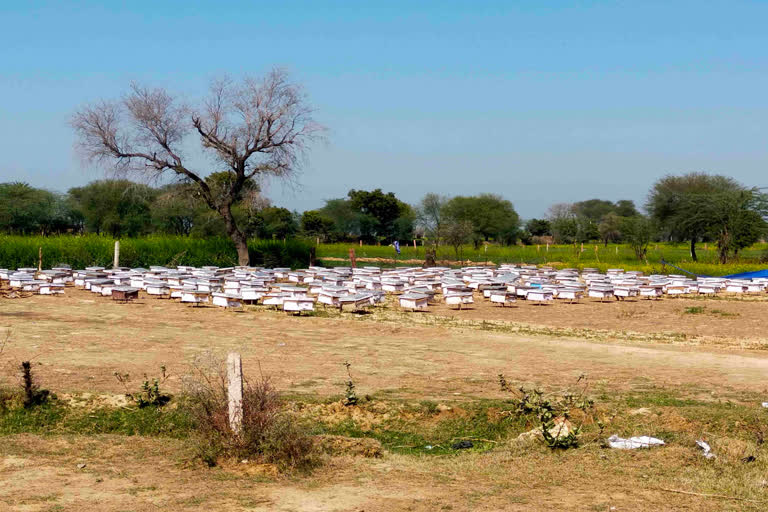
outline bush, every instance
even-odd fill
[[[167,404],[171,399],[170,395],[160,390],[160,385],[165,383],[169,376],[166,371],[166,367],[161,365],[161,377],[156,377],[150,380],[145,373],[143,382],[138,392],[134,393],[128,391],[127,385],[130,380],[130,375],[116,372],[114,374],[117,380],[126,388],[126,392],[125,396],[136,403],[139,408],[152,407],[161,407]]]
[[[232,431],[229,422],[226,373],[223,362],[214,358],[206,365],[194,364],[194,374],[185,379],[185,395],[184,406],[189,408],[195,425],[197,456],[209,466],[215,466],[221,458],[252,459],[277,465],[284,469],[307,469],[314,464],[313,443],[302,427],[286,411],[283,402],[267,377],[262,377],[254,383],[244,382],[242,429],[238,432]]]
[[[47,390],[40,388],[32,372],[31,361],[25,361],[21,363],[22,375],[22,383],[24,394],[24,399],[23,404],[24,408],[31,408],[43,404],[48,400],[50,392]]]

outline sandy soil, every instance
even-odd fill
[[[12,332],[5,359],[33,359],[42,384],[59,393],[122,393],[113,372],[156,375],[164,364],[172,375],[167,385],[177,391],[190,361],[209,350],[242,352],[246,373],[259,371],[271,375],[277,387],[289,393],[342,394],[346,374],[342,362],[350,361],[359,392],[417,399],[456,400],[498,396],[497,375],[502,371],[510,381],[553,386],[568,385],[585,372],[599,391],[640,391],[651,388],[685,389],[691,396],[742,399],[768,393],[768,351],[740,349],[739,339],[763,340],[768,302],[672,299],[656,302],[536,306],[525,304],[504,310],[479,303],[475,309],[455,312],[439,307],[431,314],[407,315],[390,308],[388,317],[347,314],[301,318],[253,308],[242,312],[184,306],[173,302],[148,298],[126,305],[70,288],[65,296],[0,300],[0,330]],[[664,479],[658,464],[676,449],[632,455],[635,465],[623,466],[624,476],[616,480],[611,458],[618,455],[598,450],[574,457],[566,453],[557,466],[541,467],[545,459],[534,453],[524,458],[496,452],[444,458],[425,465],[418,458],[390,455],[382,459],[339,459],[309,478],[276,481],[223,469],[210,470],[185,466],[183,448],[174,441],[101,436],[86,438],[17,436],[3,439],[0,454],[0,506],[20,511],[91,510],[346,510],[385,511],[408,510],[610,510],[685,510],[744,509],[751,505],[653,491],[653,486],[636,484],[649,478],[660,486]],[[505,320],[552,327],[617,330],[653,333],[686,333],[723,338],[721,345],[648,342],[606,337],[598,341],[565,335],[517,334],[443,322],[448,316],[469,320]],[[692,305],[736,315],[682,313]],[[590,475],[579,475],[582,457],[594,458]],[[680,453],[679,474],[687,472],[686,455]]]
[[[40,296],[0,302],[0,327],[12,331],[8,355],[15,360],[29,358],[38,363],[37,372],[46,385],[61,392],[123,392],[113,373],[117,371],[137,376],[159,374],[159,366],[166,365],[172,377],[168,384],[177,390],[191,360],[209,351],[239,350],[243,355],[246,374],[260,367],[283,390],[329,395],[342,393],[345,374],[342,362],[350,361],[361,393],[386,392],[430,398],[468,394],[483,396],[495,393],[496,376],[501,372],[514,381],[563,385],[583,372],[598,376],[603,386],[623,390],[641,381],[649,385],[673,384],[704,388],[754,389],[768,371],[768,352],[740,350],[708,350],[702,347],[620,342],[593,343],[576,338],[514,335],[477,329],[419,325],[426,315],[397,314],[398,321],[378,322],[370,315],[344,314],[333,318],[297,317],[265,310],[227,311],[211,307],[190,307],[166,300],[147,298],[133,304],[120,304],[73,288],[63,297]],[[558,325],[609,326],[618,311],[643,311],[643,316],[628,318],[624,327],[639,330],[651,322],[646,316],[657,318],[660,329],[676,330],[701,320],[731,338],[759,335],[767,303],[717,302],[713,307],[738,311],[738,317],[715,317],[680,314],[688,302],[709,307],[704,301],[669,300],[652,303],[557,305],[539,307],[528,304],[504,310],[480,303],[476,309],[456,312],[439,307],[433,318],[442,314],[470,318],[499,317]]]
[[[597,468],[586,475],[580,472],[585,459],[566,454],[554,465],[544,454],[530,453],[524,457],[493,453],[431,460],[427,468],[422,461],[402,456],[389,456],[383,459],[337,458],[309,477],[269,480],[236,467],[207,469],[191,467],[182,464],[183,452],[178,443],[148,439],[131,439],[130,444],[108,436],[89,438],[54,439],[31,436],[15,436],[13,445],[0,448],[0,505],[15,511],[72,511],[85,509],[96,512],[131,511],[193,511],[314,512],[324,511],[385,512],[577,510],[648,511],[673,510],[705,511],[718,510],[760,510],[759,505],[710,499],[657,491],[664,483],[662,467],[669,469],[665,459],[680,459],[676,471],[688,474],[686,454],[680,449],[632,454],[633,464],[617,474],[615,466],[624,453],[594,451],[586,455],[589,464]]]

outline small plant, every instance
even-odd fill
[[[22,375],[22,384],[24,395],[23,406],[27,409],[43,404],[48,400],[50,393],[48,390],[40,389],[33,375],[30,361],[25,361],[21,363]]]
[[[348,379],[346,385],[344,404],[346,406],[354,406],[358,404],[358,398],[356,394],[355,385],[352,379],[350,370],[351,364],[347,360],[343,363],[347,371]]]
[[[506,392],[511,392],[512,390],[507,381],[503,373],[499,373],[498,376],[498,380],[500,388],[501,391]]]
[[[168,394],[161,392],[160,385],[166,382],[169,377],[165,366],[160,366],[162,376],[154,378],[150,381],[145,373],[144,380],[138,393],[125,392],[125,396],[136,403],[139,408],[150,407],[148,406],[160,407],[168,403],[172,397]],[[126,373],[122,374],[115,372],[114,374],[117,380],[125,387],[127,392],[130,375]]]
[[[553,449],[565,449],[577,447],[582,429],[582,425],[573,426],[570,421],[572,410],[579,410],[586,416],[594,407],[594,400],[586,397],[588,386],[586,382],[578,394],[567,391],[559,397],[548,397],[538,388],[528,389],[521,386],[518,390],[520,397],[512,401],[514,408],[513,412],[520,416],[532,416],[536,418],[546,445]],[[512,391],[501,373],[498,378],[503,391]],[[583,374],[577,379],[577,384],[586,378]]]
[[[689,307],[685,308],[684,313],[685,314],[701,314],[705,312],[705,307],[701,306],[692,306],[694,307]]]
[[[423,412],[428,415],[435,415],[438,411],[438,404],[432,401],[428,400],[424,400],[420,402],[420,407]]]

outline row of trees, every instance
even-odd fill
[[[177,184],[156,188],[126,180],[100,180],[81,187],[72,188],[64,194],[34,188],[25,183],[0,183],[0,232],[19,234],[87,233],[106,234],[115,237],[127,236],[132,237],[156,233],[198,237],[227,236],[225,220],[200,202],[188,185]],[[284,208],[274,207],[259,195],[258,189],[250,188],[244,192],[232,206],[232,213],[248,238],[283,238],[292,236],[299,231],[298,219],[295,213]],[[215,174],[205,178],[213,189],[220,175]]]
[[[347,197],[327,200],[322,208],[299,213],[271,205],[259,192],[259,188],[249,184],[236,198],[231,207],[233,218],[247,238],[287,238],[298,235],[334,242],[362,240],[367,243],[387,243],[424,236],[431,217],[437,225],[436,239],[462,243],[470,241],[495,240],[504,243],[516,242],[519,219],[511,203],[493,195],[447,198],[430,194],[425,199],[426,205],[435,200],[432,211],[415,208],[400,200],[392,192],[350,190]],[[187,184],[173,184],[157,188],[125,180],[99,180],[70,190],[62,194],[32,187],[25,183],[0,183],[0,232],[23,234],[91,233],[133,237],[155,233],[198,237],[227,236],[225,220],[196,197],[195,189]],[[227,179],[227,173],[215,173],[205,178],[210,189],[215,190],[221,186],[219,182]],[[467,233],[457,238],[456,223]]]
[[[645,205],[646,215],[641,214],[631,200],[610,201],[595,199],[569,204],[554,204],[545,218],[528,220],[523,226],[511,202],[493,194],[449,197],[429,193],[415,206],[408,205],[390,192],[350,190],[346,197],[328,200],[322,208],[299,213],[270,205],[253,183],[247,183],[236,196],[230,208],[232,216],[245,238],[284,238],[304,236],[331,242],[363,240],[367,243],[385,243],[420,238],[435,249],[440,245],[453,246],[457,255],[464,244],[473,243],[476,247],[485,242],[504,244],[533,243],[626,242],[634,247],[638,258],[643,258],[650,241],[689,241],[692,259],[697,260],[696,244],[705,241],[716,243],[722,263],[764,237],[767,230],[768,198],[757,189],[746,187],[725,176],[692,173],[665,177],[653,185]],[[0,231],[14,233],[102,233],[117,237],[158,233],[200,237],[228,235],[226,219],[206,205],[195,193],[197,187],[183,182],[156,188],[125,180],[100,180],[59,194],[20,183],[0,183]],[[229,173],[212,173],[204,179],[212,194],[228,186]]]
[[[534,241],[551,241],[555,243],[574,243],[600,240],[604,243],[625,241],[633,246],[638,257],[642,259],[650,241],[689,241],[692,260],[697,261],[696,244],[703,241],[714,242],[718,248],[720,261],[724,263],[741,250],[765,237],[768,231],[768,196],[756,188],[749,188],[726,176],[701,173],[690,173],[682,175],[668,175],[659,180],[651,187],[645,206],[648,215],[640,214],[631,200],[613,202],[596,199],[569,204],[558,204],[551,206],[546,219],[532,219],[526,223],[524,236]]]

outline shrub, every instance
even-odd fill
[[[288,414],[282,400],[268,378],[263,376],[254,382],[244,381],[242,426],[239,432],[232,431],[229,422],[226,372],[222,360],[213,359],[207,365],[195,364],[191,375],[185,379],[185,391],[184,406],[189,408],[195,425],[197,457],[210,466],[215,466],[220,458],[254,459],[275,464],[284,469],[307,469],[314,464],[313,444],[311,439],[293,417]]]
[[[145,373],[144,380],[140,389],[137,393],[128,392],[127,388],[127,384],[130,380],[129,374],[122,374],[115,372],[115,377],[126,389],[126,397],[135,402],[138,407],[142,408],[151,406],[156,407],[160,407],[168,403],[172,397],[168,394],[160,391],[160,386],[169,378],[165,366],[161,366],[161,378],[154,378],[150,381]]]
[[[519,416],[530,416],[536,419],[545,444],[552,449],[563,449],[574,448],[579,445],[582,425],[576,426],[571,425],[569,421],[574,410],[580,410],[584,416],[590,414],[594,409],[594,401],[586,396],[588,386],[585,381],[583,388],[576,394],[568,391],[559,396],[547,397],[541,390],[519,387],[519,398],[512,399],[513,413]],[[498,378],[501,391],[514,392],[503,374],[499,374]],[[582,375],[578,378],[577,384],[586,378]]]
[[[25,361],[21,363],[22,375],[22,384],[24,395],[23,406],[28,409],[45,403],[49,397],[49,391],[40,388],[32,372],[31,361]]]

